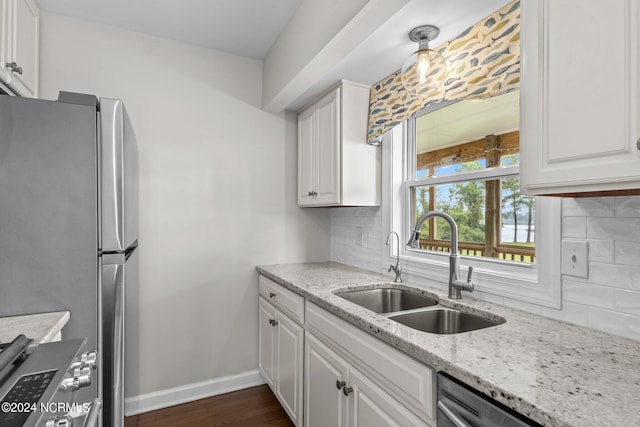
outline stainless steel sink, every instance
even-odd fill
[[[389,318],[411,328],[426,332],[438,334],[453,334],[471,331],[481,329],[498,325],[506,322],[505,319],[499,318],[496,322],[477,315],[443,307],[438,307],[431,309],[397,314],[389,316]]]
[[[349,301],[380,314],[409,310],[433,306],[438,304],[438,300],[429,296],[404,289],[390,288],[376,288],[378,289],[355,290],[343,291],[335,294]]]

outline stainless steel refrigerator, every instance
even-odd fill
[[[123,424],[124,402],[124,368],[125,294],[137,286],[138,182],[138,164],[136,140],[122,101],[86,95],[61,92],[57,101],[29,99],[0,95],[0,317],[69,309],[72,318],[63,330],[63,339],[87,337],[87,348],[98,351],[98,380],[78,392],[78,402],[90,402],[97,396],[103,399],[103,426],[119,426]]]

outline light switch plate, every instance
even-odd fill
[[[562,257],[561,261],[562,269],[562,274],[583,278],[588,278],[588,242],[585,240],[562,240]]]

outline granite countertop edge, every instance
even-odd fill
[[[558,321],[506,307],[465,297],[461,302],[448,300],[444,291],[406,283],[402,284],[394,283],[384,275],[332,262],[320,263],[288,264],[257,266],[258,272],[381,340],[439,371],[444,371],[519,413],[541,424],[562,427],[590,425],[616,425],[610,417],[618,413],[615,408],[592,409],[587,413],[582,413],[583,399],[594,400],[586,391],[584,396],[575,396],[580,390],[579,379],[568,376],[565,380],[577,380],[576,392],[573,384],[557,387],[559,396],[546,398],[544,403],[536,402],[540,394],[548,393],[554,389],[552,377],[531,380],[528,388],[510,385],[508,381],[495,380],[483,374],[482,355],[477,356],[480,363],[478,368],[471,363],[447,357],[447,351],[432,351],[433,346],[446,349],[464,334],[467,340],[494,340],[487,346],[498,347],[496,327],[462,334],[448,335],[434,335],[413,330],[333,295],[340,288],[393,286],[409,288],[438,296],[442,305],[461,306],[469,312],[492,313],[508,319],[503,330],[507,344],[516,347],[527,339],[527,331],[521,330],[539,324],[550,329],[557,328],[562,330],[558,350],[552,349],[561,353],[557,360],[576,358],[585,351],[578,345],[574,346],[577,354],[566,354],[565,341],[571,341],[575,335],[578,344],[586,335],[597,341],[608,340],[640,357],[640,342],[594,330]],[[629,379],[631,388],[640,392],[640,383]],[[588,368],[595,362],[576,359]],[[536,375],[546,374],[545,369],[536,369]],[[516,353],[516,357],[526,359],[529,355]],[[603,397],[601,393],[595,390],[593,395]],[[622,414],[620,420],[630,421]]]
[[[32,339],[36,345],[51,342],[67,323],[71,315],[70,311],[57,311],[4,317],[0,317],[0,343],[4,343],[9,342],[19,334],[23,334],[28,338]]]

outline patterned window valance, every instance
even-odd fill
[[[447,61],[447,72],[443,84],[425,99],[420,100],[411,96],[403,87],[399,71],[381,80],[372,86],[370,92],[368,135],[369,143],[377,144],[384,133],[430,103],[439,101],[489,97],[499,95],[519,88],[520,54],[520,0],[516,0],[488,16],[465,31],[456,38],[435,48]]]

